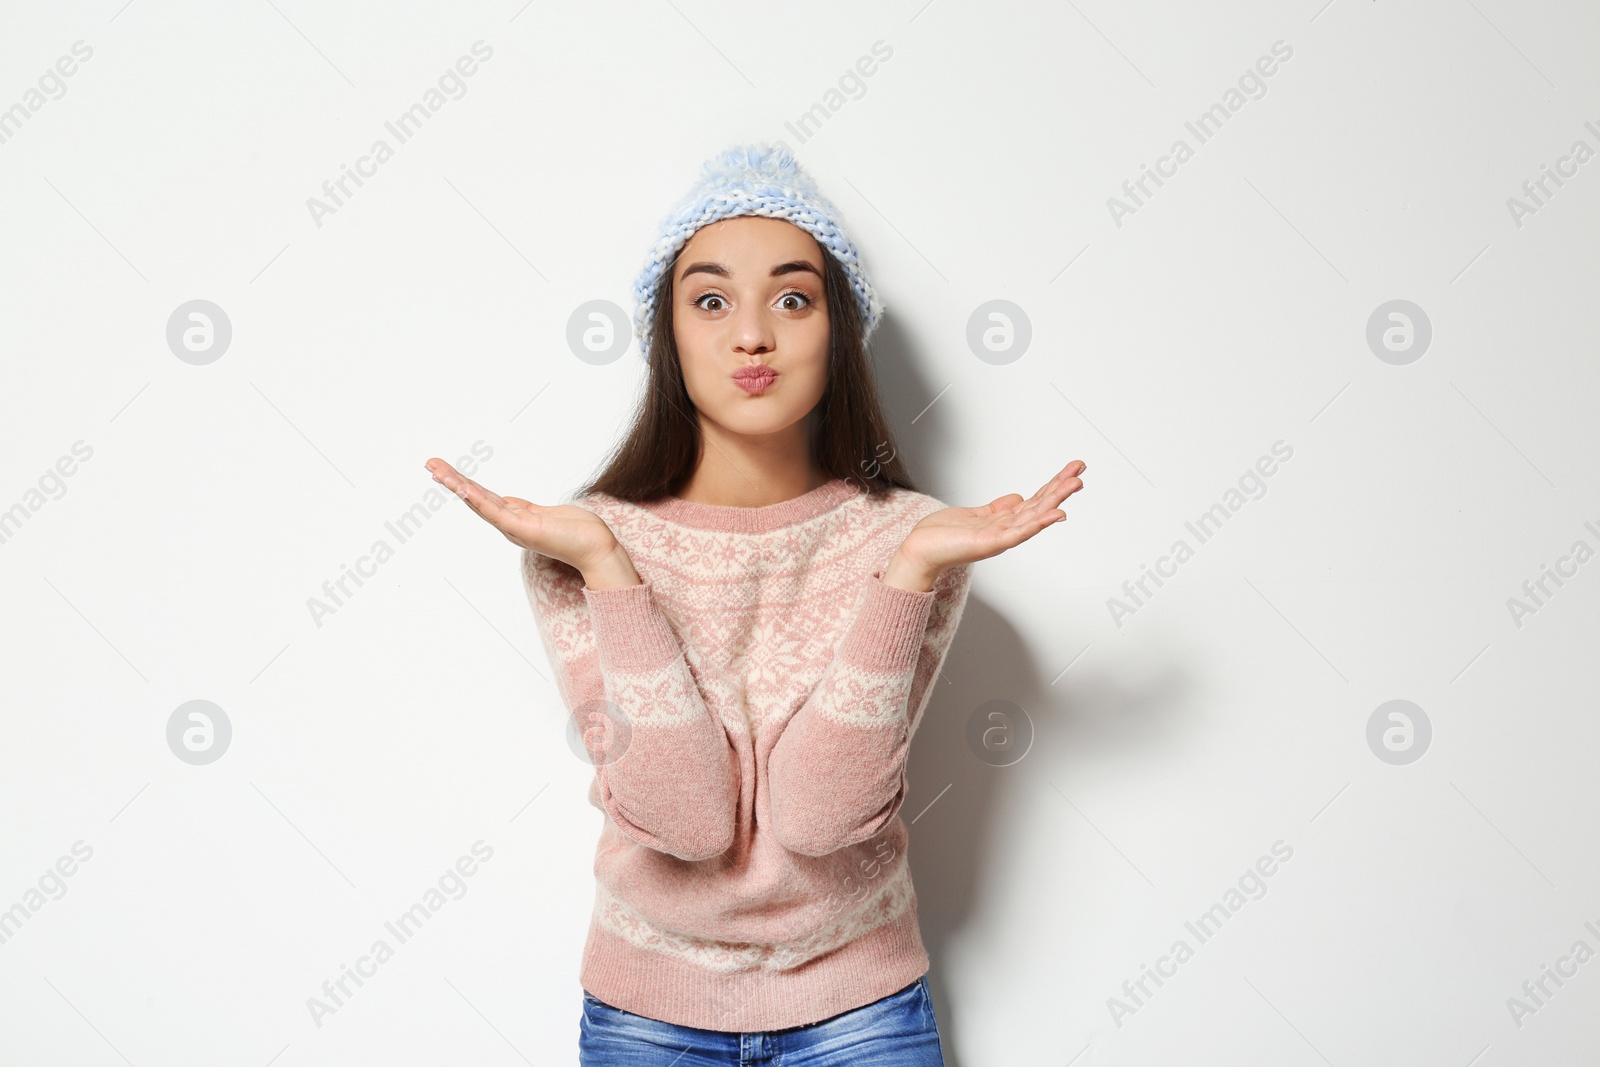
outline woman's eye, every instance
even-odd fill
[[[785,310],[795,311],[811,305],[811,298],[802,292],[791,291],[779,297],[779,305]],[[727,303],[721,295],[713,293],[709,293],[701,296],[692,301],[692,305],[707,311],[719,311],[725,309]],[[716,306],[707,305],[706,301],[716,301]],[[796,300],[798,304],[788,303]]]

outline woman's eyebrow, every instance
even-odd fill
[[[821,273],[807,261],[791,261],[774,267],[770,273],[773,277],[796,272],[809,272],[821,279]]]
[[[820,279],[821,275],[815,266],[805,261],[790,261],[773,267],[768,276],[775,277],[796,272],[810,272]],[[686,268],[680,278],[684,278],[693,273],[706,273],[728,278],[732,274],[724,264],[709,262],[697,262]]]

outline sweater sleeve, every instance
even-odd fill
[[[655,600],[652,583],[605,590],[590,590],[574,567],[524,549],[523,570],[528,596],[565,705],[577,722],[596,773],[590,795],[628,837],[648,847],[688,861],[710,859],[727,851],[734,838],[739,789],[737,764],[725,730],[701,697],[680,643]]]
[[[902,590],[882,583],[882,568],[864,579],[861,602],[818,686],[789,720],[768,758],[770,804],[776,838],[787,850],[817,857],[872,837],[896,816],[907,792],[906,767],[910,743],[964,608],[970,581],[970,565],[960,565],[942,573],[931,591]]]

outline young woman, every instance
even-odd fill
[[[1082,486],[1083,462],[1071,462],[1028,499],[1010,493],[979,507],[949,507],[915,489],[893,446],[864,346],[883,311],[830,204],[784,149],[752,145],[721,153],[667,220],[635,287],[635,321],[648,362],[647,386],[632,428],[601,474],[567,504],[545,505],[492,493],[435,457],[426,468],[520,548],[522,577],[564,703],[582,729],[594,772],[588,799],[606,815],[595,862],[596,901],[582,960],[581,1064],[678,1065],[760,1063],[942,1065],[901,819],[908,749],[966,602],[970,564],[1014,547],[1066,516],[1057,506]]]

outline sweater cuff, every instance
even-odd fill
[[[879,568],[864,580],[865,596],[859,612],[840,648],[841,655],[854,665],[882,671],[900,672],[911,669],[924,638],[935,590],[917,591],[888,586],[881,580],[885,569]]]
[[[652,583],[643,579],[640,584],[601,590],[592,589],[584,584],[582,591],[588,606],[597,649],[606,667],[622,670],[646,670],[664,665],[682,654],[682,648],[655,600]]]

